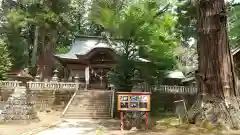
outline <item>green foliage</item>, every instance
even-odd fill
[[[118,91],[126,91],[130,92],[132,89],[133,85],[133,81],[132,81],[134,74],[135,65],[135,61],[131,60],[125,60],[127,59],[126,56],[122,55],[118,60],[118,63],[115,68],[113,72],[111,72],[108,74],[109,78],[109,82],[115,86]]]
[[[20,68],[27,67],[31,62],[36,63],[35,60],[30,62],[30,58],[35,56],[31,55],[38,55],[45,52],[43,50],[49,49],[53,47],[52,51],[55,49],[56,43],[47,43],[52,41],[50,40],[58,37],[57,42],[59,44],[62,46],[65,45],[69,45],[72,38],[68,36],[69,32],[69,20],[66,14],[69,10],[69,1],[63,0],[50,1],[42,0],[36,1],[32,0],[14,1],[6,1],[4,0],[3,5],[3,11],[2,13],[4,21],[1,22],[2,26],[2,33],[6,38],[6,43],[9,50],[13,65],[11,66],[14,68]],[[35,37],[34,33],[37,25],[40,29],[38,33],[37,50],[36,54],[31,53],[34,47],[35,49],[34,43]],[[59,36],[56,36],[55,33],[59,33]],[[52,47],[47,46],[51,45]]]
[[[176,11],[178,18],[177,22],[176,32],[178,35],[178,36],[185,45],[189,43],[187,43],[190,39],[191,38],[196,38],[196,11],[197,11],[194,5],[191,1],[185,0],[178,0]]]
[[[173,32],[174,30],[175,22],[173,14],[165,11],[166,6],[153,0],[143,0],[135,3],[128,3],[127,6],[119,6],[122,8],[113,8],[116,7],[120,7],[115,4],[110,3],[105,3],[105,6],[99,4],[99,9],[92,13],[94,22],[100,25],[104,28],[104,31],[108,32],[111,36],[122,39],[122,44],[113,44],[122,49],[120,50],[121,60],[119,60],[114,72],[110,74],[110,79],[118,89],[130,90],[130,88],[133,84],[131,79],[133,78],[135,69],[140,69],[143,79],[149,79],[163,74],[159,73],[163,70],[170,69],[174,67],[175,63],[175,59],[173,49],[178,44]],[[149,59],[153,63],[151,67],[153,72],[149,72],[150,67],[144,66],[144,64],[137,65],[135,61],[137,56],[143,57]],[[159,11],[159,7],[164,10]]]
[[[11,66],[11,63],[8,50],[7,51],[7,47],[3,40],[0,40],[0,55],[1,53],[0,58],[0,79],[6,79],[7,72],[8,72]]]
[[[240,5],[236,5],[238,6],[234,6],[231,11],[230,14],[230,19],[229,34],[230,43],[231,47],[235,47],[239,46],[240,40],[240,16],[239,18],[240,14]]]
[[[70,51],[70,46],[59,46],[56,48],[57,52],[57,53],[62,54],[64,54]]]

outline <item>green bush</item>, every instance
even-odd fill
[[[8,53],[7,47],[3,40],[0,40],[0,55],[1,53],[0,58],[0,80],[5,79],[6,79],[7,75],[7,73],[11,67],[12,63],[11,65],[11,60],[9,56],[9,51]]]

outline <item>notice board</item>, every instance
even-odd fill
[[[151,93],[149,92],[117,92],[118,101],[117,103],[117,107],[118,111],[150,111],[150,107]]]

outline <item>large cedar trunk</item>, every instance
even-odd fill
[[[39,48],[41,49],[40,52],[41,52],[39,56],[38,63],[39,68],[38,73],[41,77],[41,80],[46,79],[51,79],[53,72],[53,70],[55,67],[54,59],[53,54],[55,54],[56,50],[57,32],[56,30],[52,30],[49,34],[48,36],[42,35],[46,37],[42,37],[42,41],[44,44]]]
[[[199,96],[199,105],[200,110],[198,113],[201,119],[194,119],[195,121],[202,120],[206,120],[213,123],[220,122],[228,125],[232,127],[237,127],[237,122],[234,116],[234,112],[238,111],[239,107],[236,98],[236,93],[235,88],[233,67],[232,62],[229,45],[227,31],[227,21],[226,6],[224,0],[197,0],[197,6],[198,14],[197,21],[198,44],[199,64],[199,68],[198,72],[196,76],[198,80]]]

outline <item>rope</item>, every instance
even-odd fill
[[[110,71],[109,71],[104,75],[100,75],[95,72],[93,68],[90,67],[91,73],[98,77],[99,77],[99,78],[101,81],[101,87],[102,85],[102,79],[105,77],[107,77],[108,73],[112,71],[113,69],[112,67]],[[102,71],[101,72],[102,74]]]

